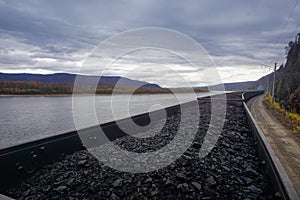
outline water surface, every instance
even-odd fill
[[[60,134],[68,131],[75,130],[72,108],[72,97],[70,96],[65,97],[55,96],[29,96],[25,97],[19,96],[12,97],[0,97],[0,134],[1,132],[0,148],[30,141],[52,135]],[[93,97],[89,96],[83,96],[75,97],[75,101],[87,106],[84,113],[83,112],[84,118],[80,127],[87,127],[102,123],[111,121],[115,119],[119,119],[134,115],[169,106],[195,99],[195,94],[184,93],[178,95],[180,102],[173,94],[132,95],[134,96],[121,95],[113,96],[113,101],[111,101],[111,96],[106,95],[96,96],[94,107],[91,107],[89,103]],[[206,96],[210,93],[198,93],[197,96]],[[97,124],[93,119],[96,113],[97,119]],[[112,116],[112,105],[114,109],[114,116]],[[96,110],[95,114],[91,111]]]

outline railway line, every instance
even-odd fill
[[[72,198],[88,199],[93,198],[128,199],[172,199],[176,198],[187,199],[299,199],[294,188],[275,154],[259,128],[247,106],[246,101],[263,92],[260,91],[227,93],[227,101],[217,95],[210,97],[199,98],[198,102],[200,113],[198,129],[192,144],[177,160],[166,167],[147,173],[135,173],[121,172],[113,169],[98,161],[82,143],[77,131],[67,133],[0,150],[0,183],[1,193],[10,197],[18,199],[42,199],[49,198],[53,199]],[[108,138],[121,148],[139,153],[155,151],[170,143],[174,138],[178,130],[181,116],[180,106],[189,106],[189,102],[182,105],[178,105],[166,108],[166,122],[162,129],[154,130],[154,137],[140,138],[132,137],[123,132],[117,125],[121,123],[126,124],[129,119],[142,126],[149,124],[149,113],[144,114],[121,120],[100,125]],[[211,117],[211,100],[218,102],[221,106],[226,103],[226,115],[223,130],[216,141],[208,154],[203,157],[199,156],[202,144],[205,140]],[[107,148],[98,148],[98,146],[105,146],[107,139],[98,137],[95,141],[91,142],[89,147],[103,157],[107,156]],[[82,131],[84,137],[88,139],[97,136],[97,127],[90,127]],[[131,164],[124,161],[123,166],[132,168]],[[193,111],[191,109],[191,119],[186,121],[192,121]]]

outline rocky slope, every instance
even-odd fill
[[[299,39],[300,35],[298,34],[294,43],[292,40],[286,48],[287,52],[287,60],[285,65],[280,66],[276,73],[276,85],[275,96],[276,100],[282,104],[286,108],[291,111],[294,111],[300,114],[300,43]],[[273,77],[273,73],[272,73],[258,80],[254,88],[259,88],[264,89],[271,88],[272,84]],[[266,84],[269,83],[269,86]]]

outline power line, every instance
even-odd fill
[[[278,46],[282,38],[286,28],[289,23],[291,19],[294,14],[294,12],[297,6],[298,6],[299,0],[296,0],[295,5],[294,4],[293,8],[289,14],[288,18],[280,33],[279,37],[275,46],[275,52],[275,56],[278,55],[279,51],[283,49],[283,47],[277,48],[276,46]],[[280,56],[278,56],[274,59],[275,61],[273,62],[277,62],[277,60],[278,60]]]

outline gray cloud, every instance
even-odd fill
[[[212,57],[219,67],[232,67],[240,71],[249,68],[249,76],[255,68],[261,75],[261,63],[271,65],[275,62],[284,62],[284,47],[300,29],[300,5],[296,6],[296,0],[278,0],[270,1],[266,0],[240,1],[231,0],[223,1],[213,1],[209,0],[201,1],[147,1],[100,1],[92,0],[87,2],[66,0],[67,1],[49,0],[29,0],[25,1],[0,1],[0,71],[14,71],[19,72],[23,70],[50,72],[62,71],[67,72],[76,72],[80,63],[91,50],[101,41],[120,32],[133,28],[154,26],[173,29],[188,35],[201,44]],[[124,57],[124,62],[132,60],[144,63],[151,62],[152,57],[134,57],[130,56]],[[163,65],[170,63],[184,65],[183,61],[177,60],[171,56],[157,62]],[[140,80],[159,81],[157,76],[151,77],[151,71],[140,73]],[[126,72],[126,69],[119,65],[115,70],[111,69],[108,73],[117,75],[120,71]],[[235,76],[238,82],[238,74],[226,74],[224,81],[232,81],[231,76]],[[84,72],[88,74],[93,73],[93,68],[87,68]],[[168,82],[177,81],[174,77],[169,78]],[[247,71],[246,75],[239,80],[247,80]],[[164,70],[161,74],[166,74],[169,72]],[[248,76],[250,81],[254,77]],[[190,72],[187,68],[184,73]]]

